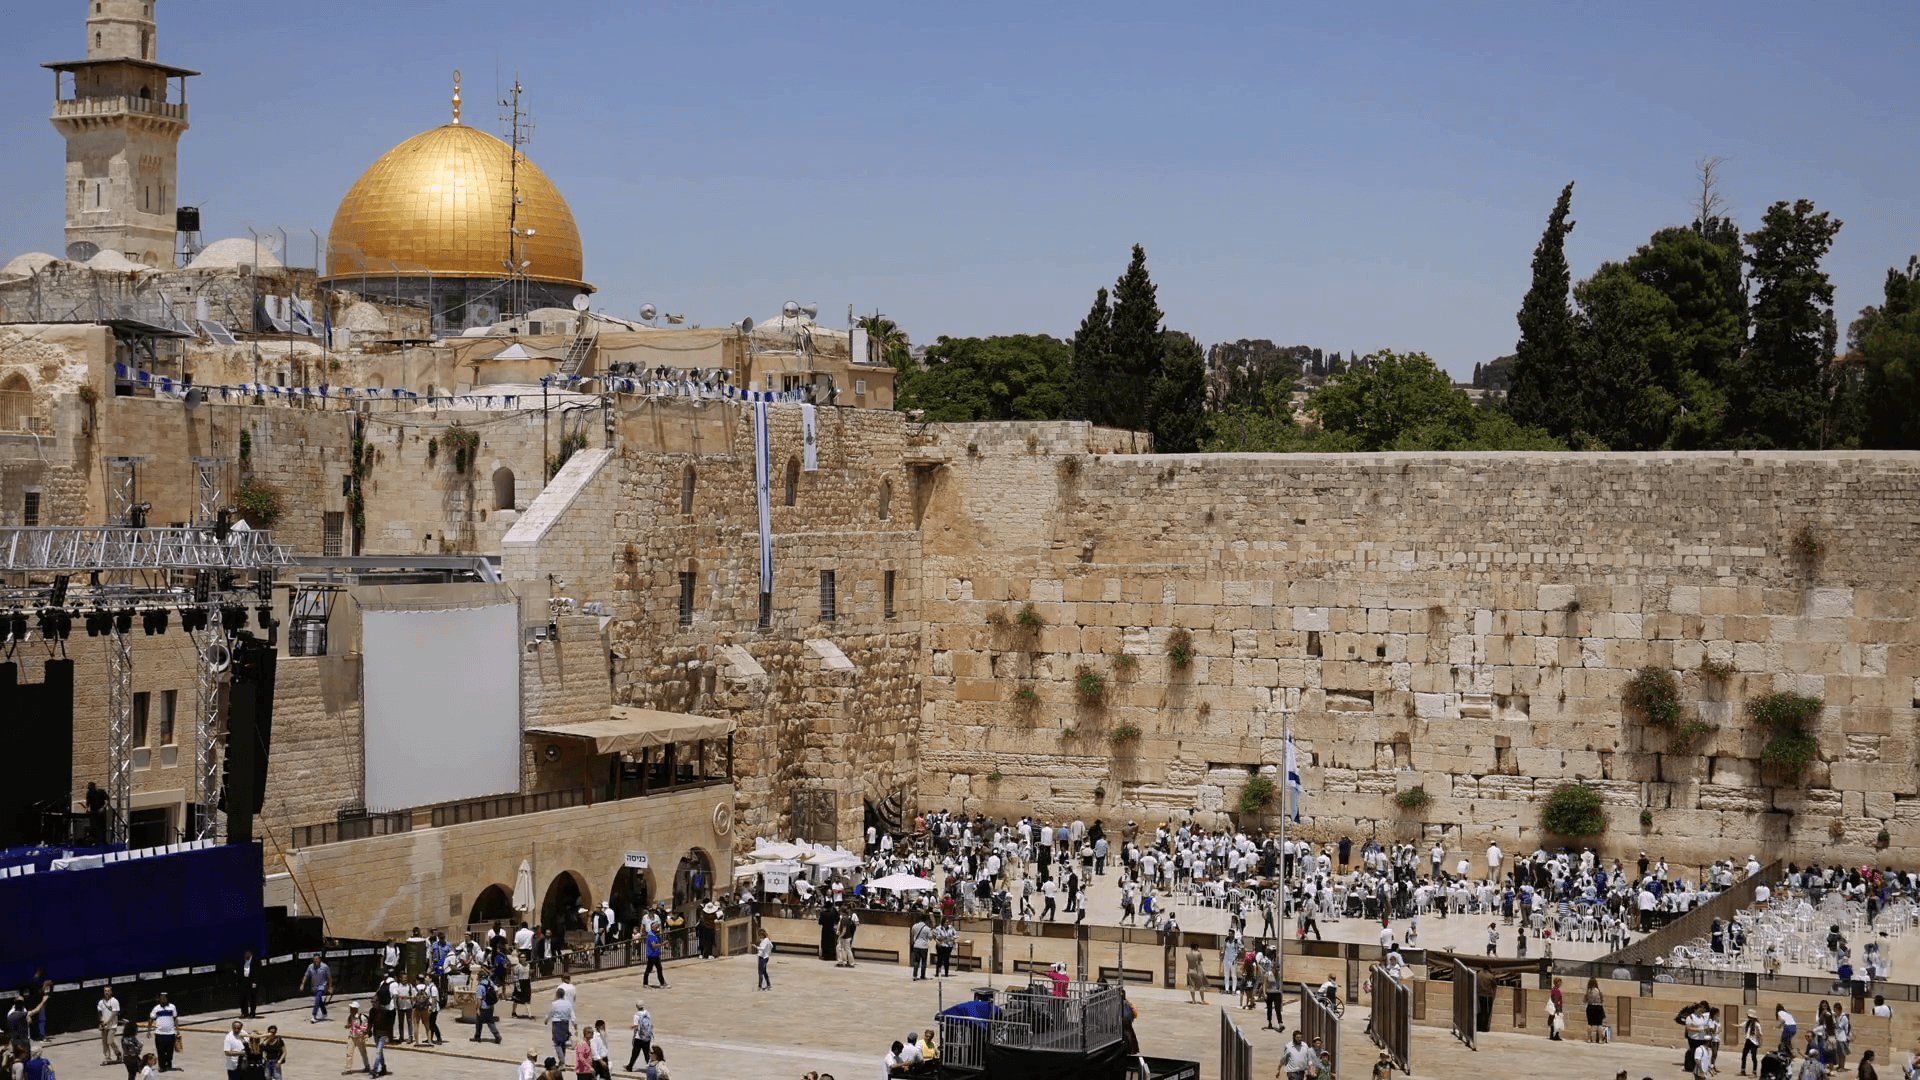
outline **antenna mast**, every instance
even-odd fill
[[[508,302],[513,314],[524,314],[526,302],[526,290],[524,270],[525,240],[517,226],[517,216],[522,197],[517,184],[517,169],[522,156],[522,148],[531,137],[533,124],[530,117],[521,107],[522,86],[516,71],[516,78],[507,98],[502,99],[499,104],[502,110],[501,121],[509,128],[510,164],[510,194],[508,252],[509,285]]]

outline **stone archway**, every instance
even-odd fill
[[[585,878],[575,871],[563,871],[553,878],[545,891],[540,910],[540,925],[551,931],[560,931],[586,929],[578,910],[592,903],[590,890]]]
[[[516,919],[516,914],[512,907],[511,888],[498,884],[491,884],[477,895],[467,917],[468,925],[488,924],[497,921],[508,922]]]
[[[624,866],[616,873],[608,892],[608,897],[622,926],[637,926],[639,913],[659,898],[656,880],[651,869],[642,869]]]
[[[709,853],[698,847],[694,847],[681,857],[674,872],[671,903],[676,908],[693,905],[711,896],[716,886],[714,879],[714,861]]]

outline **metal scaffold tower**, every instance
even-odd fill
[[[162,632],[173,614],[193,641],[198,659],[196,730],[199,740],[195,787],[202,809],[194,823],[193,839],[218,839],[219,820],[214,808],[220,784],[221,689],[231,660],[234,635],[246,626],[249,593],[257,603],[258,625],[273,638],[272,595],[275,568],[289,563],[289,553],[265,532],[244,528],[143,528],[116,525],[75,527],[0,527],[0,611],[37,614],[37,638],[60,654],[73,622],[84,620],[89,636],[108,636],[108,792],[112,807],[111,839],[124,842],[130,805],[133,740],[132,641],[136,618],[144,633]],[[123,509],[136,506],[132,467],[109,470],[109,489]],[[216,470],[201,466],[202,511],[217,518],[219,495]]]

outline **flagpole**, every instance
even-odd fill
[[[1282,804],[1279,835],[1282,853],[1280,883],[1277,895],[1279,910],[1279,940],[1276,952],[1276,976],[1282,1008],[1284,1004],[1285,970],[1285,941],[1288,930],[1286,923],[1288,908],[1289,867],[1285,858],[1287,838],[1287,822],[1290,815],[1287,803],[1292,794],[1290,773],[1292,769],[1291,712],[1283,711],[1283,744],[1286,748],[1283,754],[1282,775]],[[1284,1017],[1280,1026],[1284,1031]]]

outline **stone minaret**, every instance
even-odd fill
[[[86,60],[43,65],[56,73],[56,97],[51,122],[67,141],[65,257],[82,261],[103,250],[117,250],[133,261],[161,267],[174,266],[178,141],[187,128],[186,79],[199,73],[158,63],[154,0],[86,0]]]

